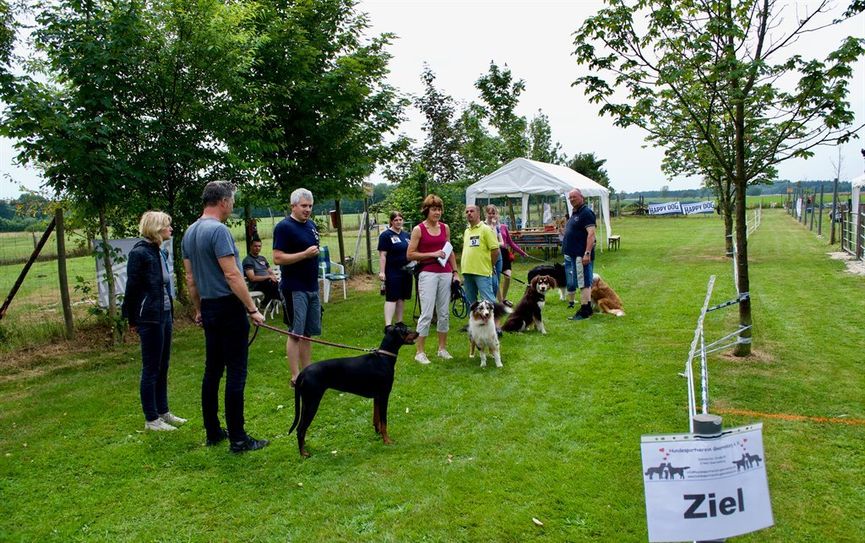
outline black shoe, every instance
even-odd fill
[[[265,447],[269,444],[269,440],[258,440],[248,435],[245,440],[231,443],[229,448],[231,452],[236,453],[259,450]]]
[[[569,302],[567,308],[569,309],[573,309],[575,306],[575,302]]]
[[[568,320],[578,321],[583,320],[590,318],[591,315],[586,315],[578,311],[574,316],[570,317],[568,317]]]
[[[460,332],[467,332],[468,330],[468,324],[467,324],[460,328]]]
[[[206,441],[206,446],[213,446],[218,444],[222,442],[228,438],[228,434],[226,429],[220,427],[220,432],[218,436],[214,438],[208,437]]]
[[[498,338],[501,338],[503,335],[502,329],[500,327],[496,327],[496,333]]]

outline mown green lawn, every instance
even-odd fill
[[[401,352],[390,407],[389,431],[396,444],[384,447],[371,429],[371,401],[329,391],[307,436],[311,459],[299,458],[295,436],[286,434],[294,412],[282,337],[264,330],[252,346],[246,409],[247,428],[255,437],[272,439],[270,448],[236,457],[223,448],[205,448],[199,406],[203,345],[201,330],[185,326],[175,337],[170,388],[173,411],[192,420],[178,432],[145,435],[138,397],[139,358],[135,344],[104,352],[62,355],[30,368],[0,367],[0,541],[643,541],[647,539],[639,445],[641,434],[687,431],[687,395],[682,372],[709,275],[717,275],[714,303],[733,297],[730,263],[723,255],[722,222],[714,216],[671,219],[626,218],[615,221],[614,230],[622,236],[622,250],[598,255],[597,269],[623,298],[627,317],[598,316],[578,324],[564,319],[570,312],[553,297],[546,309],[548,336],[526,333],[503,338],[503,369],[481,368],[467,358],[467,341],[453,318],[450,348],[456,360],[421,366],[412,361],[411,346]],[[750,244],[755,347],[754,360],[710,357],[712,409],[745,409],[764,413],[844,418],[854,425],[726,415],[726,427],[763,420],[766,462],[776,526],[736,541],[858,541],[865,532],[865,456],[861,455],[865,432],[865,382],[862,370],[862,331],[865,320],[865,277],[848,275],[840,262],[826,258],[827,245],[780,211],[766,212]],[[381,299],[375,291],[354,291],[326,306],[324,339],[365,347],[377,346],[382,328]],[[729,333],[736,323],[736,307],[708,314],[705,327],[710,340]],[[349,355],[347,351],[316,345],[313,359]],[[531,264],[519,263],[516,275],[523,275]]]

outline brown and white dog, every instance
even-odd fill
[[[624,316],[623,305],[621,300],[612,288],[603,280],[599,274],[594,273],[591,292],[591,300],[593,305],[595,305],[600,312],[612,314],[618,317]]]
[[[480,300],[472,304],[470,308],[468,327],[468,334],[470,342],[469,358],[474,358],[476,349],[480,354],[480,367],[486,367],[487,350],[493,357],[496,367],[502,367],[498,334],[496,328],[496,320],[507,312],[503,305],[486,300]]]
[[[545,297],[546,293],[557,286],[556,280],[547,275],[539,275],[532,278],[522,298],[503,326],[503,331],[518,332],[525,330],[533,326],[542,334],[547,334],[542,319],[542,310],[545,304]]]

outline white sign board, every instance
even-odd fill
[[[768,488],[762,437],[762,423],[724,431],[718,438],[702,438],[692,434],[643,436],[641,442],[643,472],[649,542],[673,542],[728,538],[766,528],[774,524]]]
[[[648,207],[649,215],[682,214],[682,210],[680,202],[669,202],[671,203],[655,204],[649,204]]]
[[[704,202],[690,203],[685,203],[681,204],[681,207],[683,214],[687,215],[703,213],[714,213],[714,202],[710,201],[702,201]]]
[[[115,279],[115,292],[119,304],[121,296],[125,294],[127,275],[127,263],[128,255],[134,246],[142,238],[126,238],[107,241],[112,250],[112,272]],[[102,256],[96,257],[98,305],[103,308],[108,308],[108,287],[103,259]],[[172,296],[176,296],[176,281],[174,277],[172,238],[164,241],[161,248],[168,253],[168,265],[172,273]],[[102,240],[93,240],[94,249],[102,245]]]

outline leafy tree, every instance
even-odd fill
[[[460,127],[455,118],[456,110],[453,98],[441,92],[434,85],[435,75],[426,63],[421,75],[425,88],[424,94],[414,99],[414,105],[427,117],[423,127],[426,134],[426,140],[420,151],[420,160],[434,183],[446,183],[456,181],[463,174],[465,159],[460,153],[462,137]]]
[[[564,157],[561,152],[561,145],[557,142],[554,143],[552,137],[552,129],[547,116],[540,109],[537,114],[531,121],[528,128],[529,142],[530,151],[528,156],[533,160],[555,164],[560,164],[564,161]]]
[[[0,0],[0,91],[5,93],[14,91],[13,85],[15,80],[11,70],[12,66],[14,48],[16,40],[16,33],[20,25],[18,23],[16,19],[16,14],[24,9],[21,0]]]
[[[629,4],[622,0],[607,0],[607,7],[585,21],[575,35],[577,59],[591,72],[577,80],[593,102],[602,103],[601,114],[611,114],[620,126],[636,125],[648,130],[651,143],[671,149],[688,147],[687,139],[699,141],[698,167],[704,175],[719,170],[735,189],[736,206],[737,276],[740,292],[749,292],[748,257],[745,216],[746,185],[785,159],[811,156],[816,145],[841,143],[851,136],[854,116],[846,99],[853,64],[863,53],[863,39],[849,36],[824,61],[804,59],[801,55],[790,55],[788,47],[804,34],[838,22],[825,19],[831,2],[821,0],[814,9],[786,26],[782,25],[785,3],[774,0],[641,0]],[[752,326],[750,299],[745,298],[739,305],[739,322],[742,327]],[[735,354],[742,356],[751,354],[751,328],[742,332]],[[795,87],[782,87],[782,82],[796,80]]]
[[[459,123],[465,137],[461,151],[465,162],[465,178],[473,182],[494,171],[503,164],[502,157],[506,155],[505,144],[501,138],[491,133],[486,127],[483,120],[485,114],[480,106],[476,104],[470,104],[461,114]]]
[[[15,92],[3,95],[8,104],[0,134],[17,139],[18,161],[41,166],[47,184],[60,194],[68,196],[98,218],[102,247],[108,247],[109,215],[122,206],[136,180],[136,174],[129,161],[138,140],[139,120],[132,114],[137,97],[130,82],[135,80],[144,61],[144,28],[139,4],[131,1],[88,1],[63,0],[47,5],[37,16],[37,28],[33,35],[35,46],[46,61],[35,66],[43,70],[38,78],[23,77],[15,85]],[[109,301],[108,316],[112,323],[118,322],[113,281],[108,280]],[[110,251],[100,251],[106,270],[112,270]],[[113,338],[118,338],[118,329],[112,325]]]
[[[313,190],[317,199],[358,195],[362,180],[373,172],[376,164],[388,158],[391,148],[383,142],[384,135],[398,126],[406,102],[385,82],[390,55],[385,49],[394,37],[389,33],[366,40],[362,39],[369,25],[366,15],[358,12],[355,0],[305,0],[294,2],[275,0],[258,0],[253,26],[257,40],[254,64],[248,74],[248,80],[263,128],[257,156],[267,172],[267,190],[274,190],[287,202],[290,192],[301,185]]]
[[[475,86],[479,90],[483,104],[480,110],[489,121],[490,125],[496,129],[504,144],[499,157],[500,164],[516,158],[529,156],[529,142],[527,136],[527,122],[525,117],[518,116],[515,112],[521,94],[525,89],[525,82],[521,79],[515,81],[511,72],[506,64],[504,68],[500,68],[492,61],[488,73],[483,75],[476,81]]]
[[[596,157],[594,153],[577,153],[568,163],[568,167],[606,187],[612,189],[608,174],[602,166],[606,163],[606,159],[600,159]]]
[[[145,58],[133,83],[138,107],[134,114],[140,124],[140,139],[131,159],[138,174],[131,214],[136,219],[144,210],[159,208],[173,216],[176,240],[180,240],[186,228],[201,212],[200,194],[206,182],[215,178],[230,178],[242,185],[256,178],[250,150],[258,141],[255,131],[261,127],[244,85],[244,77],[252,62],[251,35],[244,27],[252,15],[250,7],[242,3],[226,3],[219,0],[158,0],[149,3],[149,9],[144,13],[146,37],[144,44]],[[183,269],[179,243],[174,243],[176,275],[182,277]],[[185,299],[185,285],[179,280],[178,285],[181,299]]]

